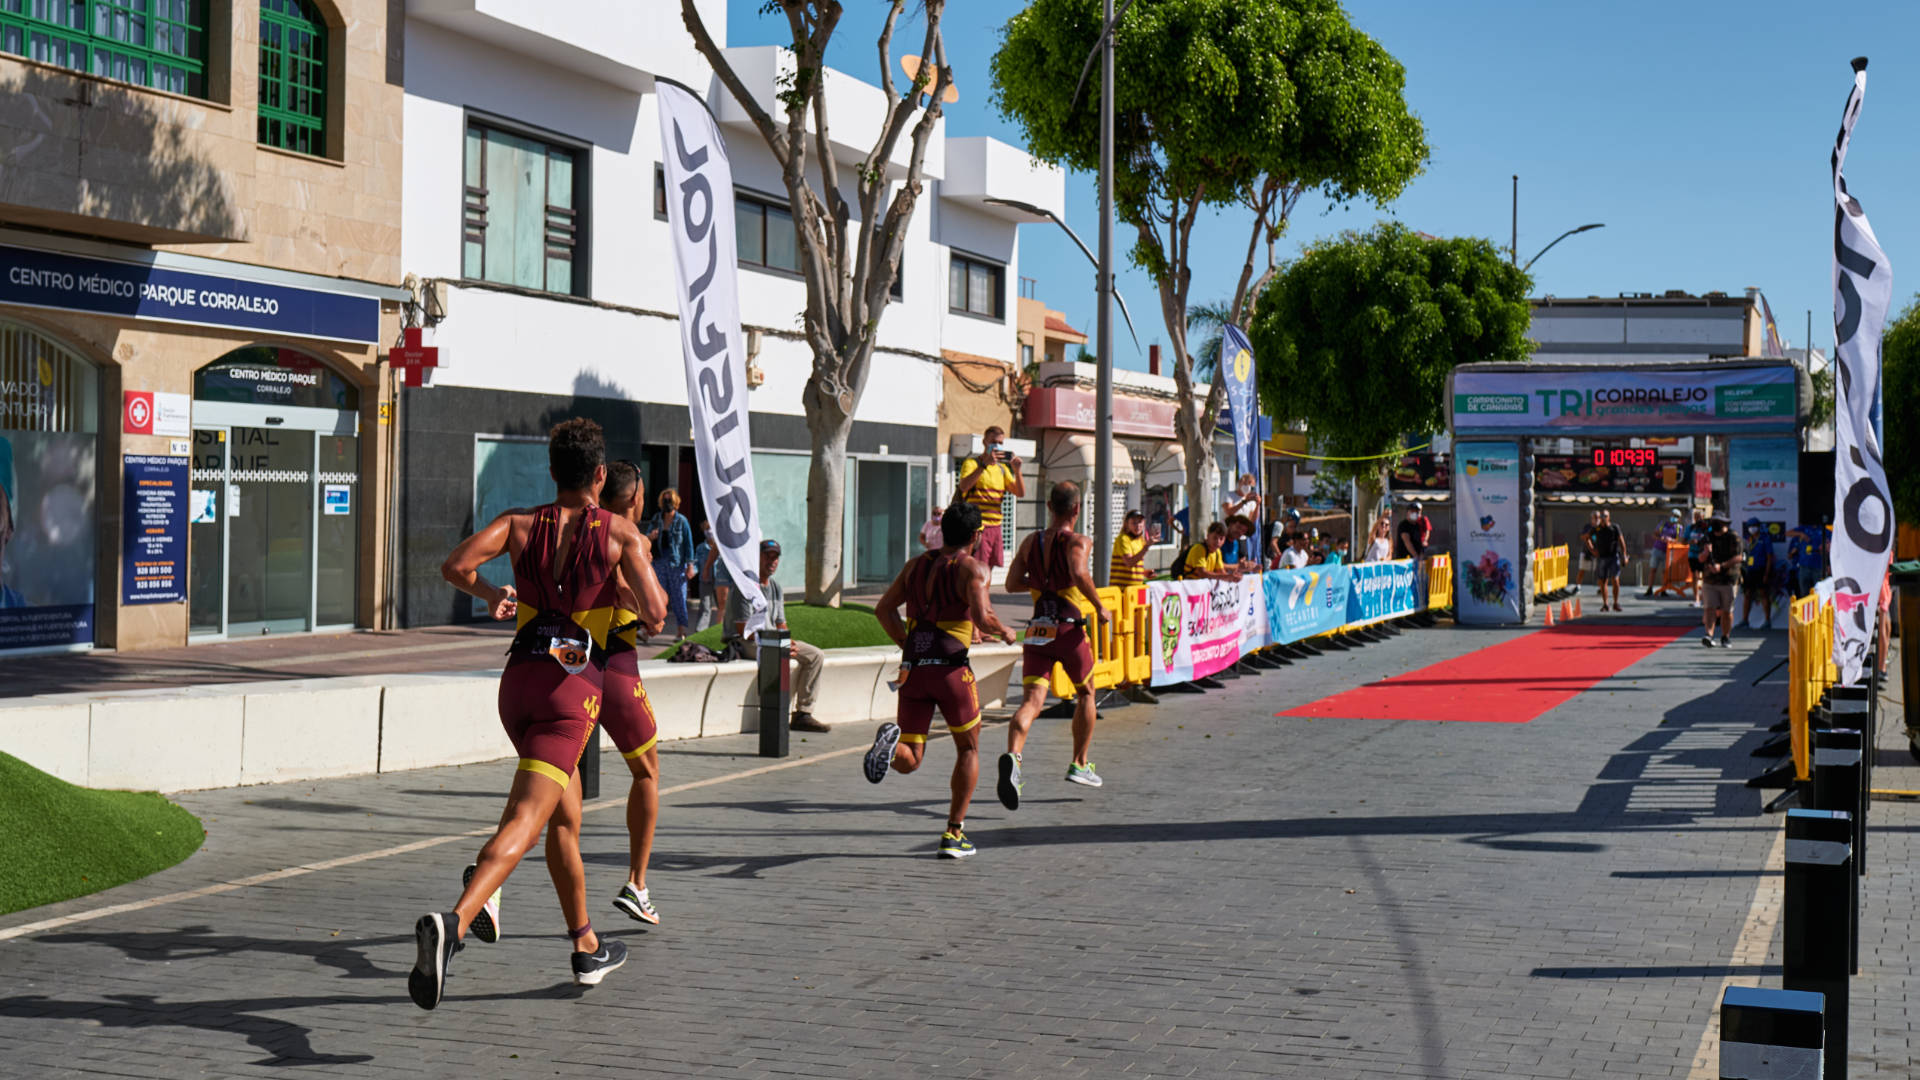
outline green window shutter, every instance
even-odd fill
[[[260,0],[260,57],[258,115],[258,141],[262,144],[313,155],[327,153],[325,122],[326,114],[326,74],[328,27],[309,0]],[[155,4],[178,3],[182,0],[152,0]]]
[[[0,0],[0,51],[113,79],[195,97],[205,97],[207,0]]]

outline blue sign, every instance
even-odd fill
[[[185,601],[186,597],[187,519],[189,480],[189,457],[124,455],[122,538],[122,603],[129,605]]]
[[[1258,434],[1258,408],[1253,357],[1250,343],[1238,328],[1230,325],[1224,328],[1216,377],[1225,380],[1227,412],[1234,435],[1238,471],[1259,476],[1261,471],[1260,448],[1256,438]]]
[[[93,640],[94,604],[89,603],[11,608],[0,606],[0,652],[17,649],[32,649],[91,644]]]
[[[367,343],[379,341],[379,302],[376,298],[161,268],[155,266],[0,245],[0,303],[259,331]]]
[[[1269,571],[1262,575],[1270,631],[1274,642],[1287,643],[1337,630],[1347,621],[1351,575],[1355,567],[1341,564],[1313,566],[1301,569]]]
[[[1352,566],[1352,580],[1345,617],[1345,623],[1365,623],[1414,613],[1421,609],[1415,586],[1417,579],[1414,560],[1361,563]]]

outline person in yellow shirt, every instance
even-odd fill
[[[1118,588],[1130,588],[1143,584],[1148,575],[1144,564],[1149,544],[1145,533],[1145,517],[1142,511],[1135,509],[1128,512],[1125,518],[1122,532],[1114,538],[1109,572],[1110,584]]]
[[[1240,575],[1237,568],[1225,566],[1221,552],[1227,540],[1227,533],[1224,525],[1217,521],[1209,524],[1204,540],[1190,546],[1182,560],[1180,576],[1186,578],[1203,578],[1219,580],[1237,580]]]
[[[1005,438],[1004,430],[994,425],[983,432],[983,451],[979,454],[966,460],[961,467],[957,492],[959,498],[975,506],[980,511],[982,527],[970,555],[990,568],[1005,565],[1002,501],[1009,492],[1018,499],[1026,494],[1021,471],[1022,459],[1001,448]]]

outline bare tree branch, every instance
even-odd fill
[[[777,160],[784,166],[788,155],[784,146],[784,139],[769,113],[761,106],[726,59],[724,52],[713,40],[693,0],[682,0],[683,22],[694,40],[696,48],[750,118]]]

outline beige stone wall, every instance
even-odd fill
[[[102,79],[0,54],[0,147],[8,148],[0,177],[0,219],[304,272],[390,283],[399,281],[401,205],[401,0],[316,0],[330,21],[328,154],[321,158],[281,151],[257,144],[258,0],[213,1],[215,27],[208,33],[211,100],[199,100]]]

